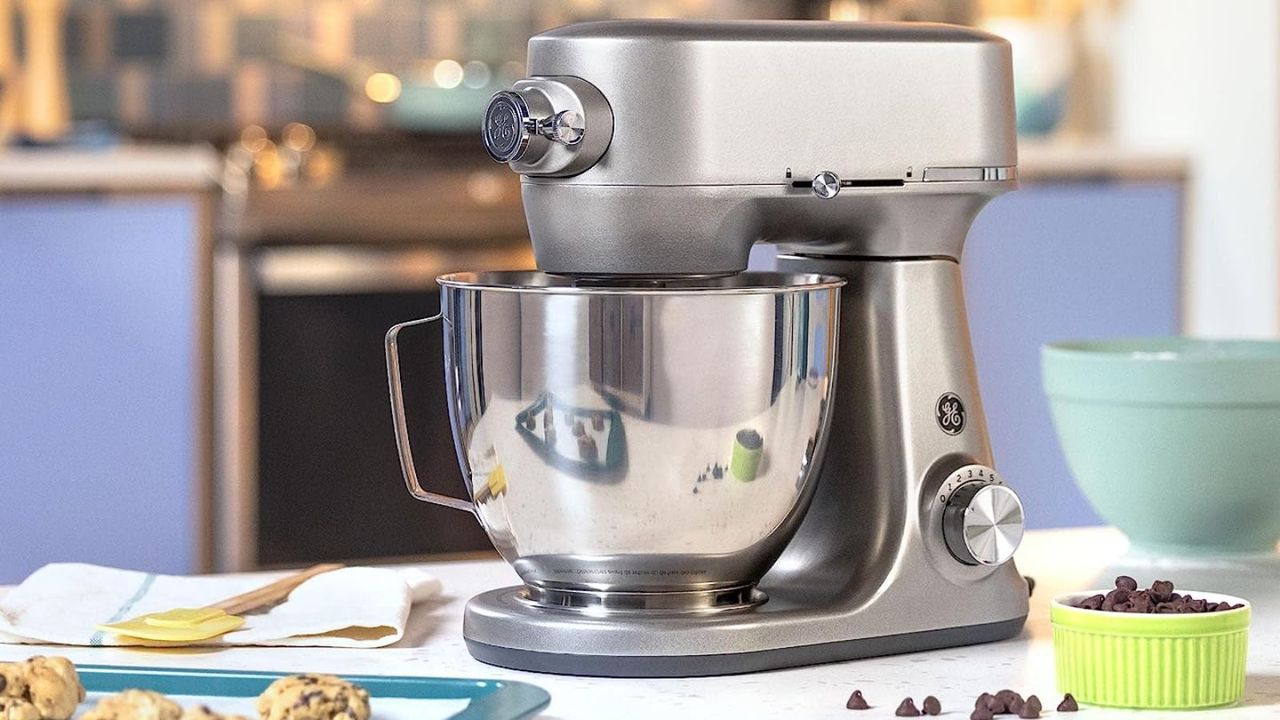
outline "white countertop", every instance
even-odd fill
[[[97,149],[75,148],[0,148],[0,192],[42,192],[201,191],[216,188],[221,168],[220,156],[210,145],[135,145]]]
[[[1062,592],[1109,585],[1114,575],[1127,572],[1145,584],[1159,575],[1188,590],[1216,590],[1246,597],[1254,603],[1245,699],[1236,707],[1194,713],[1134,712],[1087,707],[1072,720],[1169,717],[1242,720],[1280,717],[1280,558],[1247,563],[1155,564],[1125,556],[1126,542],[1116,530],[1094,528],[1029,532],[1017,556],[1020,570],[1038,580],[1026,629],[1018,638],[998,643],[739,676],[681,679],[618,679],[565,677],[510,671],[481,664],[468,656],[461,635],[461,614],[467,597],[482,590],[516,582],[514,571],[498,561],[440,563],[425,566],[445,582],[448,598],[414,609],[405,639],[396,647],[373,650],[278,648],[161,651],[112,648],[38,648],[31,646],[0,646],[0,661],[23,658],[37,652],[65,654],[77,662],[136,665],[518,679],[545,687],[553,697],[545,718],[688,717],[703,720],[758,718],[889,718],[903,696],[937,695],[948,718],[965,720],[978,692],[1006,688],[1039,695],[1050,712],[1061,698],[1054,685],[1053,655],[1047,605],[1049,597]],[[857,687],[874,704],[871,712],[857,713],[843,709],[846,698]]]

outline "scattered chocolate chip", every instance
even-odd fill
[[[1007,711],[1012,714],[1017,715],[1021,713],[1025,704],[1022,698],[1017,697],[1010,700],[1006,705]]]
[[[1006,708],[1011,707],[1012,702],[1014,699],[1021,701],[1023,696],[1011,689],[1003,689],[995,693],[995,697],[1005,704]]]
[[[1071,693],[1066,693],[1062,701],[1058,704],[1057,709],[1058,712],[1077,712],[1079,709],[1078,703]]]
[[[1008,711],[1006,704],[997,696],[990,696],[986,702],[986,707],[994,715],[1003,714]]]
[[[925,715],[936,716],[942,712],[940,701],[935,696],[929,695],[922,701],[922,710]]]
[[[993,697],[990,693],[984,692],[975,699],[975,708],[985,708],[987,704],[987,701]]]
[[[1122,575],[1115,578],[1114,584],[1117,589],[1121,589],[1132,592],[1138,590],[1138,585],[1135,579],[1126,575]]]
[[[866,701],[861,690],[854,690],[850,696],[846,704],[846,709],[857,710],[866,710],[870,707]]]
[[[697,494],[699,493],[699,489],[696,485],[692,490],[693,494]]]
[[[712,466],[712,477],[717,480],[722,479],[724,475],[724,470],[718,463]]]
[[[970,720],[993,720],[993,713],[986,707],[982,705],[978,705],[972,712],[970,716]]]
[[[1028,696],[1022,708],[1018,714],[1018,718],[1028,719],[1039,718],[1042,710],[1042,706],[1041,702],[1037,696],[1033,694]]]
[[[903,700],[895,711],[895,716],[900,717],[918,717],[922,714],[916,707],[912,698],[908,697]]]

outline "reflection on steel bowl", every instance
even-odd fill
[[[442,497],[420,488],[408,451],[408,433],[397,417],[407,481],[417,497],[473,510],[502,555],[515,566],[534,600],[565,604],[564,593],[677,593],[723,605],[726,595],[752,603],[754,584],[776,559],[796,529],[812,494],[814,460],[823,445],[832,395],[840,279],[827,276],[752,272],[717,278],[586,283],[536,272],[459,273],[441,277],[446,380],[455,442],[474,502]],[[387,335],[393,399],[400,393],[395,338],[402,324]],[[414,358],[414,362],[439,363],[437,358]]]

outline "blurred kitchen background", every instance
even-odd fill
[[[486,98],[522,76],[528,36],[571,21],[615,17],[798,18],[943,21],[980,26],[1010,38],[1015,56],[1022,191],[994,200],[972,229],[965,259],[973,336],[998,466],[1023,495],[1032,528],[1097,523],[1061,458],[1040,386],[1038,348],[1049,339],[1129,335],[1273,336],[1277,334],[1280,220],[1280,7],[1253,0],[0,0],[0,564],[0,583],[15,581],[47,561],[79,560],[165,572],[247,569],[326,560],[384,560],[483,552],[491,548],[471,516],[414,502],[403,489],[389,417],[381,338],[389,324],[436,311],[435,275],[446,271],[531,265],[516,176],[486,158],[477,131]],[[414,442],[436,485],[463,494],[443,402],[439,338],[424,332],[409,352],[412,425],[434,429]]]

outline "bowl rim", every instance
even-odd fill
[[[435,281],[441,286],[453,289],[556,295],[650,295],[673,296],[775,295],[822,290],[837,290],[847,284],[846,279],[835,275],[815,273],[792,273],[769,271],[745,271],[732,274],[661,279],[640,277],[622,278],[634,282],[637,286],[581,285],[582,280],[538,271],[515,270],[454,272],[438,276]],[[644,282],[663,282],[663,286],[644,286]],[[564,284],[534,284],[531,280]]]
[[[1075,339],[1047,342],[1041,348],[1045,354],[1071,358],[1088,359],[1101,362],[1205,364],[1240,363],[1280,363],[1280,340],[1249,338],[1204,338],[1181,335],[1162,336],[1128,336],[1109,338]],[[1204,351],[1240,349],[1261,350],[1268,352],[1256,353],[1241,352],[1231,353],[1216,353]]]
[[[1069,603],[1097,594],[1106,594],[1115,587],[1059,594],[1051,599],[1050,619],[1053,626],[1109,634],[1160,636],[1171,634],[1209,634],[1235,631],[1248,627],[1251,618],[1252,604],[1244,598],[1215,592],[1190,589],[1181,592],[1212,601],[1243,605],[1243,607],[1218,612],[1174,614],[1168,613],[1120,613],[1079,608]]]

